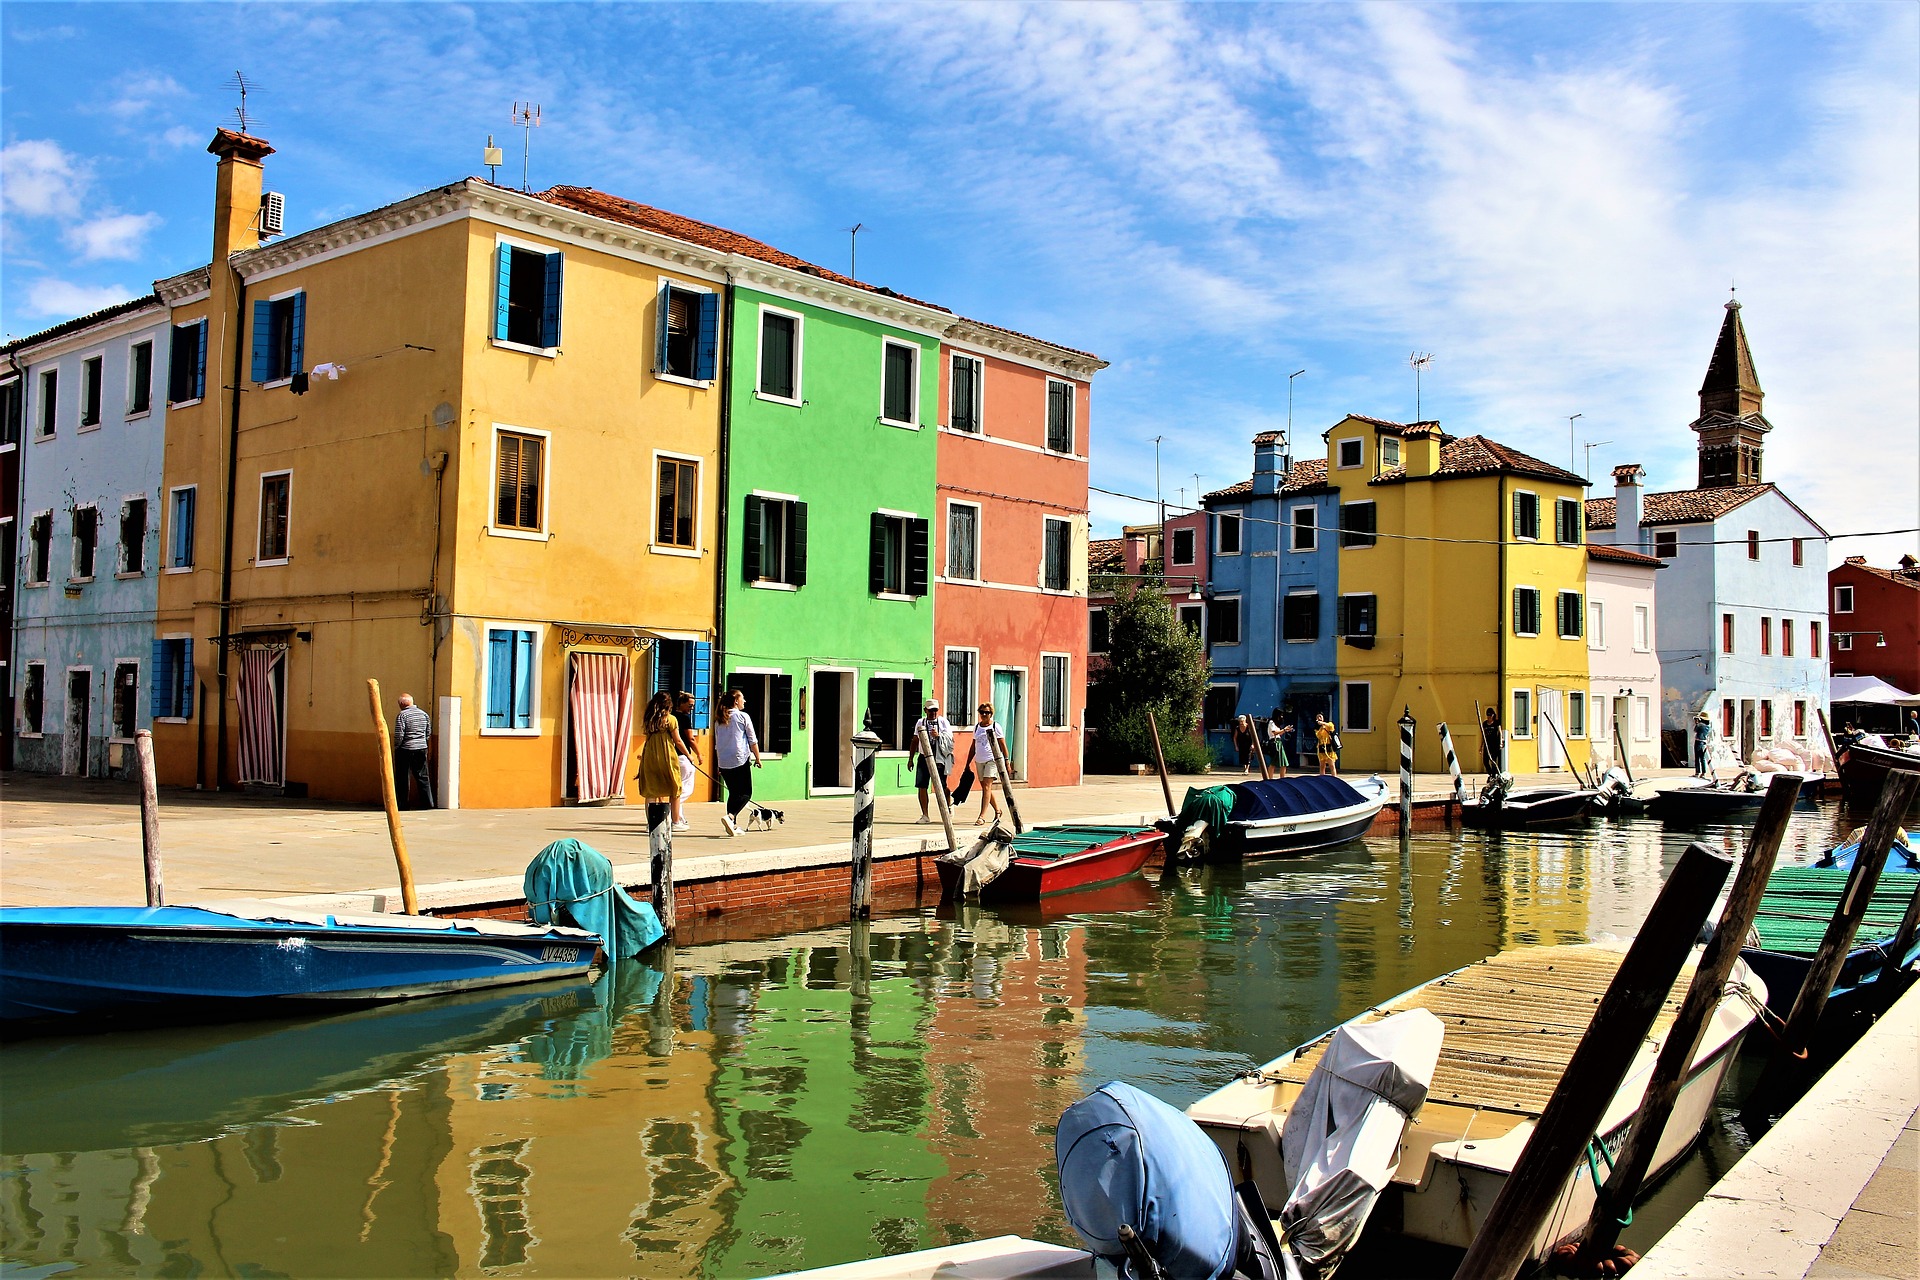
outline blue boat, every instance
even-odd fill
[[[477,919],[309,913],[265,903],[247,903],[245,907],[53,907],[0,909],[0,1023],[12,1030],[27,1020],[102,1014],[209,1020],[288,1011],[288,1006],[383,1001],[583,975],[599,950],[600,937],[580,929]]]

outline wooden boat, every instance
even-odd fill
[[[1920,754],[1891,748],[1855,745],[1842,749],[1837,765],[1845,803],[1851,808],[1864,812],[1870,810],[1877,800],[1890,770],[1920,771]],[[1909,811],[1920,807],[1920,793],[1916,793],[1916,799],[1909,807]]]
[[[1676,825],[1694,825],[1725,822],[1744,822],[1754,817],[1765,798],[1765,785],[1746,785],[1751,780],[1759,779],[1760,775],[1749,774],[1731,783],[1702,780],[1656,792],[1648,804],[1648,815]],[[1818,784],[1821,775],[1808,773],[1790,774],[1801,779],[1801,790],[1796,808],[1811,808],[1814,791],[1811,784]]]
[[[1407,1131],[1399,1163],[1369,1228],[1464,1250],[1472,1240],[1539,1121],[1624,954],[1624,946],[1587,945],[1512,949],[1422,985],[1350,1020],[1364,1024],[1412,1008],[1427,1008],[1445,1023],[1445,1036],[1427,1100]],[[1187,1109],[1236,1168],[1243,1147],[1266,1206],[1277,1210],[1288,1196],[1278,1142],[1287,1117],[1330,1038],[1331,1032],[1226,1085]],[[1764,990],[1757,978],[1739,966],[1715,1010],[1654,1156],[1649,1186],[1689,1148],[1704,1126],[1717,1091]],[[1621,1087],[1608,1104],[1595,1139],[1612,1155],[1619,1151],[1650,1077],[1660,1046],[1692,978],[1692,964],[1682,969]],[[1555,1212],[1532,1246],[1532,1257],[1545,1258],[1558,1232],[1584,1224],[1595,1202],[1595,1187],[1584,1164],[1561,1190]]]
[[[1742,961],[1767,984],[1767,1008],[1784,1019],[1790,1012],[1852,871],[1840,866],[1779,867],[1770,875],[1752,928],[1758,944],[1742,949]],[[1911,854],[1903,845],[1891,851],[1856,936],[1863,940],[1848,952],[1829,996],[1828,1009],[1843,1017],[1856,1010],[1872,1015],[1881,1011],[1911,983],[1920,955],[1920,940],[1894,961],[1898,973],[1888,984],[1878,982],[1904,913],[1920,885]],[[1845,847],[1826,856],[1848,862]]]
[[[1523,788],[1491,794],[1492,788],[1484,791],[1479,799],[1466,801],[1461,806],[1461,819],[1464,825],[1485,829],[1532,829],[1571,824],[1585,819],[1598,793],[1590,788],[1546,786]]]
[[[254,1015],[301,1004],[381,1001],[584,975],[596,955],[601,939],[583,930],[478,919],[444,919],[424,916],[316,914],[259,902],[229,907],[64,907],[0,909],[0,1022],[106,1014],[205,1020]]]
[[[1218,843],[1219,853],[1248,860],[1297,855],[1342,844],[1364,835],[1389,798],[1388,784],[1377,776],[1352,780],[1330,775],[1305,775],[1232,785],[1237,796],[1227,824],[1226,839]]]
[[[1108,885],[1137,875],[1166,837],[1156,828],[1071,824],[1036,826],[1012,837],[1011,857],[1005,870],[979,890],[981,902],[1031,902],[1054,895]],[[945,897],[961,897],[964,873],[962,862],[943,857],[935,860]]]

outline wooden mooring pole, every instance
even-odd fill
[[[853,819],[850,886],[850,918],[858,920],[870,919],[871,915],[872,889],[872,834],[874,795],[875,756],[882,743],[878,735],[864,729],[851,738],[854,754],[855,809]]]
[[[1159,776],[1169,817],[1178,816],[1173,802],[1169,777],[1156,718],[1150,709],[1147,713],[1153,743]]]
[[[945,834],[947,849],[950,853],[958,848],[952,816],[950,801],[947,791],[945,770],[941,769],[931,749],[930,736],[923,725],[916,730],[918,749],[928,771],[931,790]]]
[[[1002,792],[1012,819],[1016,835],[1023,833],[1025,829],[1013,791],[1013,773],[1007,749],[999,733],[989,734],[993,751],[1001,774]]]
[[[413,874],[398,810],[390,735],[384,715],[380,687],[377,679],[368,678],[370,708],[376,733],[376,746],[383,799],[389,832],[398,870],[404,912],[409,915],[419,914]]]
[[[1272,780],[1272,774],[1261,744],[1261,733],[1256,722],[1254,723],[1253,749],[1263,780]]]
[[[647,802],[646,809],[649,843],[651,900],[656,915],[668,939],[674,936],[676,924],[676,895],[673,866],[671,807],[670,802]]]
[[[1606,1109],[1633,1062],[1730,871],[1732,860],[1697,842],[1684,851],[1620,965],[1535,1128],[1455,1274],[1455,1280],[1511,1280],[1528,1261],[1537,1238],[1595,1134]]]
[[[150,729],[140,729],[135,734],[135,752],[141,787],[140,802],[142,831],[143,869],[147,907],[165,906],[163,884],[156,773]]]

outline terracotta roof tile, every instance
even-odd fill
[[[1845,558],[1844,567],[1853,569],[1876,576],[1901,585],[1920,589],[1920,567],[1907,567],[1912,563],[1913,557],[1904,557],[1900,568],[1886,569],[1866,563],[1864,557],[1849,557]]]
[[[151,292],[101,309],[83,316],[61,322],[39,332],[9,341],[0,346],[0,353],[9,352],[43,343],[146,307],[162,305],[158,295]]]
[[[1442,442],[1438,467],[1433,474],[1435,478],[1481,475],[1510,474],[1584,487],[1588,483],[1583,477],[1483,436],[1474,435]],[[1402,483],[1409,479],[1403,466],[1383,472],[1368,483],[1373,484]]]
[[[1125,565],[1124,539],[1112,539],[1090,540],[1087,545],[1088,566],[1090,573],[1110,573],[1124,571]]]
[[[1666,563],[1657,557],[1629,549],[1602,543],[1588,543],[1588,557],[1592,559],[1656,568],[1663,568]]]
[[[1692,523],[1709,522],[1774,489],[1772,484],[1721,487],[1645,494],[1641,505],[1641,525]],[[1612,529],[1617,521],[1615,498],[1609,497],[1586,500],[1587,528]]]
[[[1325,485],[1327,477],[1327,463],[1324,456],[1297,461],[1288,470],[1281,488],[1281,493],[1298,493],[1313,488]],[[1253,482],[1250,478],[1227,487],[1204,494],[1202,498],[1203,506],[1218,500],[1227,500],[1247,496],[1253,493]]]

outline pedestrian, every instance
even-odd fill
[[[977,720],[972,732],[969,748],[969,760],[980,786],[981,806],[975,825],[986,826],[988,810],[992,811],[994,822],[998,822],[1002,813],[994,793],[994,782],[1001,779],[1001,771],[993,749],[996,740],[1004,746],[1004,737],[994,720],[994,712],[991,704],[983,703],[977,707]]]
[[[1701,711],[1696,717],[1693,726],[1694,774],[1698,777],[1708,777],[1712,773],[1709,763],[1710,746],[1713,732],[1710,716],[1706,711]]]
[[[644,803],[669,803],[672,831],[686,831],[689,825],[682,816],[680,761],[692,757],[681,736],[678,722],[672,712],[672,696],[665,690],[655,692],[648,702],[643,720],[644,738],[637,777],[638,790]]]
[[[1504,756],[1503,746],[1504,735],[1497,709],[1489,705],[1485,710],[1480,727],[1480,733],[1483,757],[1483,770],[1490,778],[1501,775]]]
[[[417,784],[423,808],[435,808],[427,763],[431,726],[429,714],[415,704],[411,695],[404,692],[399,696],[393,746],[393,767],[398,804],[401,809],[413,809],[410,782]]]
[[[1244,714],[1236,716],[1232,730],[1232,741],[1244,774],[1251,772],[1256,736],[1251,717]]]
[[[714,732],[715,761],[726,790],[726,808],[720,821],[730,836],[739,836],[738,816],[752,800],[752,769],[761,766],[760,748],[752,720],[744,710],[745,694],[734,688],[721,696],[718,724]]]
[[[1318,750],[1319,773],[1323,775],[1337,775],[1338,754],[1340,749],[1340,740],[1337,728],[1324,714],[1316,713],[1314,733]]]
[[[684,751],[681,757],[681,783],[680,798],[683,805],[690,799],[694,789],[697,770],[693,748],[696,737],[690,729],[695,708],[695,697],[688,691],[675,692],[672,710],[681,729],[681,742]]]
[[[930,698],[925,701],[922,716],[915,722],[909,752],[915,763],[915,779],[920,811],[919,823],[924,824],[931,822],[929,810],[930,788],[936,778],[943,794],[952,799],[946,780],[954,762],[954,731],[951,722],[941,714],[940,702]],[[920,751],[920,735],[924,731],[931,753],[931,759]]]
[[[1277,707],[1272,709],[1266,730],[1267,747],[1275,777],[1285,777],[1289,761],[1285,745],[1285,737],[1294,733],[1294,725],[1282,723],[1282,709]]]
[[[1904,719],[1903,728],[1909,740],[1908,746],[1911,747],[1920,742],[1920,709],[1908,709]]]

